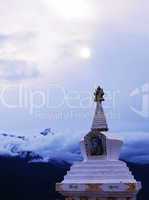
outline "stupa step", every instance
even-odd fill
[[[89,165],[93,166],[95,165],[98,166],[96,165],[101,166],[125,166],[127,165],[123,162],[110,161],[110,162],[105,161],[101,162],[103,161],[98,162],[100,161],[95,162],[91,161],[93,162],[87,162],[77,163],[73,165],[76,166],[81,166],[79,165],[84,166]]]
[[[95,165],[97,164],[92,165],[88,165],[86,164],[85,166],[79,165],[75,165],[71,167],[71,170],[76,169],[80,169],[78,170],[85,169],[89,169],[87,170],[94,169],[112,169],[110,170],[117,169],[121,169],[119,168],[127,169],[127,167],[126,166],[122,166],[118,165],[115,166],[111,165],[113,166],[109,165],[104,165],[106,166],[102,165]]]
[[[97,180],[106,179],[129,179],[134,178],[132,176],[128,175],[116,175],[118,176],[114,175],[67,175],[66,174],[65,179],[99,179]]]
[[[70,178],[72,179],[66,179],[62,182],[65,183],[72,183],[70,184],[77,183],[99,183],[97,184],[104,183],[128,183],[133,182],[136,180],[129,178],[124,178],[122,179],[123,178],[112,179],[114,178],[103,179],[105,178],[101,179],[103,178],[99,179],[98,178],[94,179],[90,179],[92,180],[85,178],[87,179],[83,178],[85,179]]]
[[[124,180],[118,179],[110,179],[106,180],[108,179],[104,179],[102,180],[101,178],[100,183],[101,184],[118,184],[122,183],[127,184],[129,183],[136,184],[135,180],[129,179],[122,179]],[[71,179],[70,180],[68,179],[66,180],[65,180],[61,183],[66,184],[73,184],[71,183],[76,184],[99,184],[99,180],[86,180],[88,179],[81,180],[77,179],[79,180]]]
[[[73,169],[82,168],[86,169],[84,168],[90,168],[95,169],[95,168],[99,169],[97,168],[102,169],[102,168],[105,169],[112,169],[110,168],[115,169],[121,169],[119,168],[123,169],[127,169],[129,168],[125,165],[121,166],[123,165],[112,165],[108,164],[110,165],[106,164],[108,165],[102,165],[94,164],[90,165],[92,164],[87,164],[85,165],[74,165],[70,168]]]
[[[103,165],[108,164],[110,164],[108,163],[113,164],[117,164],[118,163],[119,164],[126,165],[126,163],[122,161],[118,160],[100,160],[94,159],[96,160],[92,159],[90,160],[79,162],[74,162],[74,165],[79,164],[87,164],[85,163],[91,164],[96,163],[101,164],[105,164]]]
[[[122,176],[120,175],[127,176],[127,175],[130,176],[128,175],[132,176],[131,172],[127,171],[129,172],[110,172],[109,170],[109,173],[105,172],[95,172],[97,173],[93,172],[75,172],[71,171],[66,174],[72,176],[72,175],[77,176],[93,176],[93,174],[96,174],[96,176]]]
[[[71,172],[75,172],[86,173],[100,173],[98,172],[104,173],[108,173],[112,172],[113,173],[128,173],[129,169],[128,171],[128,168],[117,168],[119,169],[112,167],[114,168],[86,168],[88,169],[84,168],[78,168],[80,169],[76,168],[71,168]]]

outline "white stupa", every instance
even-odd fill
[[[97,103],[96,108],[95,114],[92,125],[91,131],[85,136],[81,142],[81,151],[84,159],[82,162],[74,163],[70,170],[64,178],[64,181],[61,183],[57,183],[56,190],[65,196],[66,200],[136,200],[136,195],[140,188],[141,188],[141,184],[135,180],[133,176],[129,170],[125,162],[119,160],[119,156],[120,152],[123,142],[119,139],[111,138],[104,133],[108,131],[108,128],[104,112],[102,106],[102,104],[104,93],[102,88],[98,87],[95,93],[95,102]]]

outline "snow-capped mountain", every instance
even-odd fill
[[[76,160],[80,160],[81,158],[79,147],[79,140],[78,143],[74,143],[74,140],[70,141],[69,139],[65,139],[65,143],[63,138],[63,134],[58,134],[58,135],[51,132],[51,129],[45,129],[44,131],[40,133],[35,135],[25,136],[19,136],[14,134],[10,134],[4,133],[0,134],[0,155],[15,156],[19,155],[23,158],[28,158],[28,160],[32,160],[32,162],[36,162],[40,161],[45,162],[49,161],[51,159],[55,159],[55,158],[63,160],[71,161],[69,162]]]
[[[63,160],[71,162],[81,160],[82,158],[80,152],[79,142],[82,136],[79,133],[73,134],[71,136],[64,133],[53,133],[49,127],[43,131],[36,134],[21,136],[19,135],[3,133],[0,134],[0,155],[4,155],[15,156],[19,155],[21,158],[25,158],[29,161],[36,162],[47,162],[52,159]],[[145,163],[149,163],[149,151],[148,144],[149,134],[147,133],[135,133],[119,133],[123,138],[124,144],[122,149],[120,158],[129,162]],[[137,139],[143,137],[141,139]],[[141,137],[139,135],[141,134]]]

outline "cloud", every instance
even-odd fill
[[[39,71],[37,69],[36,65],[33,63],[28,63],[27,61],[21,60],[0,60],[0,79],[7,80],[20,80],[24,79],[35,78],[39,76]]]
[[[2,33],[0,35],[0,43],[1,41],[0,50],[0,76],[1,80],[13,81],[18,80],[25,79],[29,79],[38,77],[40,74],[38,65],[33,58],[31,54],[34,39],[36,38],[35,34],[32,32],[18,32],[16,33],[6,33],[8,34]]]
[[[58,76],[57,70],[59,70],[61,74],[65,73],[66,68],[71,72],[73,67],[66,67],[68,66],[82,66],[82,58],[79,57],[80,48],[87,47],[92,49],[97,38],[94,36],[98,33],[98,38],[103,37],[102,35],[105,26],[115,28],[123,31],[132,27],[136,27],[134,21],[135,13],[139,6],[139,1],[134,0],[130,1],[126,0],[118,1],[120,0],[108,1],[104,1],[96,0],[92,1],[86,0],[78,0],[74,1],[63,0],[60,2],[57,0],[27,0],[25,1],[13,0],[13,4],[11,0],[0,0],[1,5],[0,10],[1,15],[0,22],[0,26],[2,31],[0,35],[0,41],[2,41],[2,47],[0,47],[0,59],[6,59],[32,61],[38,66],[41,73],[51,76],[53,79]],[[78,71],[80,68],[75,67]]]
[[[82,137],[84,134],[77,133],[73,134],[72,134],[70,138],[66,133],[55,133],[54,135],[50,134],[46,136],[44,136],[40,135],[37,130],[37,134],[33,133],[29,135],[24,137],[25,139],[23,140],[18,137],[14,135],[13,138],[8,136],[10,135],[9,133],[7,137],[4,137],[1,133],[0,136],[0,154],[5,154],[16,155],[17,152],[28,151],[32,151],[37,154],[38,154],[42,157],[44,161],[49,161],[47,160],[55,158],[57,159],[61,159],[69,161],[77,161],[82,159],[81,153],[80,150],[80,141]],[[149,140],[149,133],[144,133],[126,132],[128,133],[123,133],[124,139],[124,144],[122,149],[120,158],[129,162],[142,163],[149,163],[149,150],[147,137]],[[137,137],[139,134],[143,136],[142,137],[141,139]],[[128,139],[129,134],[130,135],[132,136]],[[117,134],[121,136],[121,133]],[[13,148],[16,151],[12,151]]]
[[[10,34],[0,33],[0,43],[1,41],[0,50],[0,59],[3,60],[23,60],[35,62],[34,58],[31,52],[33,51],[34,47],[34,41],[36,37],[35,33],[33,32],[15,32],[17,33],[12,33]]]
[[[3,59],[22,60],[31,61],[35,63],[40,66],[39,70],[46,75],[48,73],[53,75],[55,70],[55,76],[57,76],[57,71],[59,67],[65,67],[67,62],[76,62],[73,58],[77,58],[76,52],[80,45],[86,46],[90,45],[89,39],[92,39],[91,35],[93,34],[94,26],[95,19],[91,19],[91,21],[86,18],[75,20],[76,19],[69,20],[58,15],[56,8],[54,9],[50,3],[54,0],[48,1],[41,0],[37,1],[33,0],[22,2],[14,0],[12,5],[11,0],[0,0],[1,4],[0,11],[1,15],[0,24],[1,30],[4,30],[1,33],[1,40],[3,40],[3,44],[0,48],[0,58]],[[63,6],[67,8],[67,4]],[[57,1],[56,6],[57,8],[58,3]],[[9,6],[12,9],[8,9]],[[77,14],[77,11],[73,14]]]
[[[0,76],[1,80],[13,81],[18,80],[35,78],[39,76],[40,74],[39,68],[38,64],[34,61],[33,57],[31,54],[34,38],[35,40],[36,36],[33,32],[18,32],[16,33],[7,34],[1,33],[0,36],[0,40],[1,44],[0,49]]]
[[[147,132],[127,132],[122,134],[124,138],[124,144],[121,153],[121,159],[122,159],[126,160],[130,162],[143,163],[149,163],[149,148],[148,144],[149,138],[149,133]]]
[[[140,141],[127,143],[126,142],[122,150],[121,154],[121,158],[125,160],[130,162],[143,163],[143,164],[145,163],[149,163],[149,154],[148,141],[142,141],[144,140]]]

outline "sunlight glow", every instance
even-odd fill
[[[88,59],[91,58],[91,49],[88,47],[84,47],[82,48],[81,48],[79,53],[80,57],[84,59]]]

